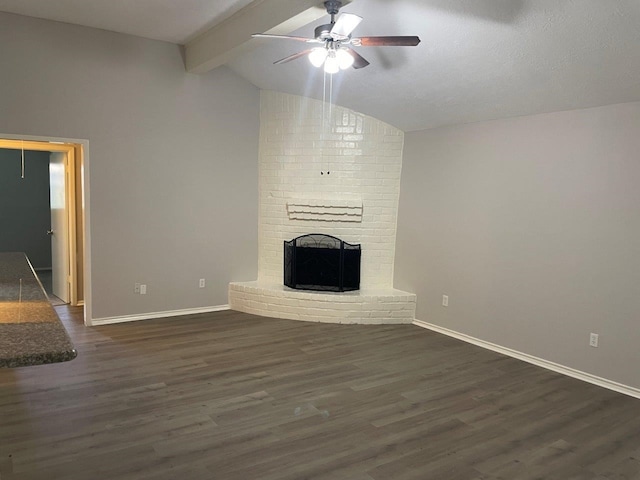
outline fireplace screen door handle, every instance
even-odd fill
[[[53,235],[54,233],[54,231],[52,230],[47,230],[47,235]]]

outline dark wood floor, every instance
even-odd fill
[[[82,327],[79,308],[57,307],[80,353],[73,362],[0,371],[0,479],[90,480],[115,479],[369,480],[594,479],[640,479],[640,401],[409,325],[371,326],[317,324],[263,318],[232,312],[88,328]]]

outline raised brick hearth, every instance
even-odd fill
[[[393,323],[410,323],[415,319],[416,295],[392,289],[374,290],[362,290],[341,293],[333,292],[311,292],[291,289],[281,285],[267,285],[256,282],[233,282],[229,287],[230,307],[235,310],[265,316],[297,320],[336,323],[384,324]]]

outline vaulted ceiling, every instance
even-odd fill
[[[361,47],[356,49],[372,63],[367,68],[342,72],[333,77],[334,102],[378,118],[407,131],[468,122],[640,100],[640,2],[633,0],[354,0],[346,3],[342,10],[365,17],[353,36],[382,35],[419,35],[423,43],[416,47]],[[273,61],[309,47],[303,42],[250,39],[250,33],[265,32],[312,36],[314,26],[328,21],[319,0],[92,0],[0,0],[0,10],[116,31],[186,45],[187,69],[201,73],[224,64],[258,87],[322,99],[323,74],[304,58],[276,66]]]

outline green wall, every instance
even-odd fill
[[[49,152],[25,151],[25,178],[21,179],[21,150],[0,149],[0,252],[21,251],[26,253],[35,268],[51,268],[51,247],[50,238],[46,233],[50,226],[49,173]]]

